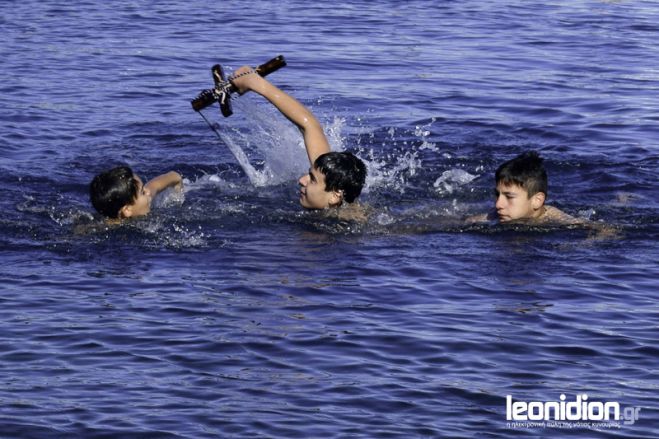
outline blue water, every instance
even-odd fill
[[[428,437],[611,437],[654,438],[659,436],[659,310],[657,303],[659,208],[657,177],[659,170],[659,5],[650,1],[445,1],[313,3],[300,1],[72,2],[27,0],[5,3],[1,17],[0,152],[0,263],[0,436],[10,438],[91,437],[215,438]],[[298,207],[296,179],[307,167],[297,131],[258,97],[246,95],[234,101],[234,116],[224,120],[213,107],[204,112],[222,133],[219,140],[191,108],[188,101],[211,84],[210,67],[219,62],[229,68],[259,64],[282,53],[289,65],[269,78],[313,108],[327,129],[333,148],[352,150],[366,160],[370,173],[363,199],[375,211],[366,225],[344,223]],[[550,179],[549,203],[577,216],[610,225],[615,232],[605,237],[584,229],[463,226],[460,217],[492,208],[492,175],[498,164],[530,148],[545,156]],[[146,180],[174,168],[187,179],[184,196],[165,193],[150,216],[118,228],[100,228],[87,199],[87,184],[97,172],[125,162]],[[571,401],[585,392],[592,401],[611,401],[640,409],[638,421],[618,428],[507,428],[506,394],[520,401]],[[230,150],[247,156],[241,164]]]

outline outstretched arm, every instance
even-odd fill
[[[148,189],[150,192],[152,197],[154,197],[160,192],[170,187],[175,187],[175,189],[180,190],[182,187],[182,179],[181,175],[174,171],[169,172],[161,175],[152,179],[145,184],[145,189]]]
[[[240,94],[244,93],[251,90],[263,96],[269,101],[287,118],[298,127],[303,136],[306,149],[310,163],[313,165],[317,157],[325,153],[330,152],[330,147],[321,125],[311,111],[298,101],[254,72],[253,74],[249,74],[236,78],[231,81],[237,89]],[[250,71],[250,67],[244,66],[237,70],[235,75],[239,75]]]

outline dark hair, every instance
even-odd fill
[[[543,165],[543,159],[534,151],[528,151],[502,164],[497,170],[495,176],[496,184],[502,183],[507,185],[514,184],[524,188],[527,192],[529,197],[541,192],[547,195],[548,185],[547,174]]]
[[[131,169],[126,166],[119,166],[95,176],[90,185],[90,195],[91,203],[98,212],[106,217],[113,218],[118,218],[121,208],[134,202],[138,194],[138,184]]]
[[[314,167],[324,174],[325,178],[325,191],[342,191],[345,202],[352,203],[360,194],[366,179],[366,167],[363,161],[350,152],[331,152],[320,155],[314,162]]]

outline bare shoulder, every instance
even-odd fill
[[[544,216],[539,221],[562,225],[574,225],[584,227],[592,232],[592,234],[589,238],[589,240],[597,240],[621,238],[620,230],[616,227],[610,224],[593,222],[585,219],[574,217],[556,208],[547,205]]]
[[[574,224],[583,224],[586,222],[584,220],[574,217],[564,212],[559,209],[552,206],[545,206],[545,210],[543,214],[539,219],[542,222],[549,222],[559,224],[573,225]]]
[[[369,217],[372,210],[369,206],[358,203],[351,203],[341,206],[337,211],[337,215],[340,220],[356,222],[361,223],[366,223]]]

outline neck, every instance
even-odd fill
[[[546,210],[544,205],[543,205],[535,212],[533,218],[536,219],[540,218],[544,215]]]

